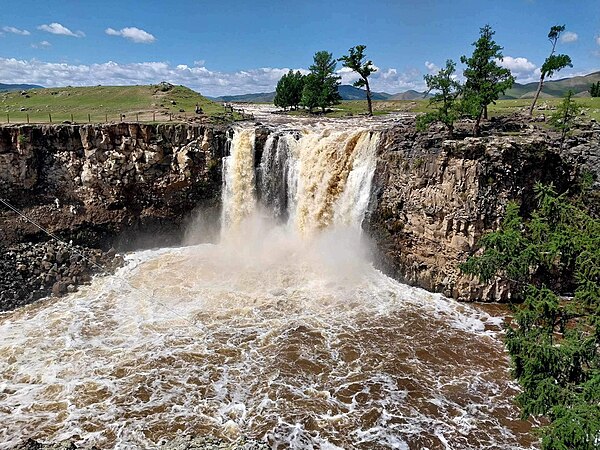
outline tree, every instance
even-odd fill
[[[573,99],[573,92],[569,90],[556,110],[552,115],[549,121],[550,125],[561,132],[561,148],[567,135],[571,130],[574,124],[575,120],[581,112],[581,106],[576,103]]]
[[[372,103],[370,87],[368,77],[377,70],[373,65],[372,60],[364,61],[366,57],[364,53],[366,46],[362,45],[358,45],[349,49],[349,54],[341,57],[337,60],[343,62],[343,66],[349,68],[357,73],[361,78],[352,84],[359,88],[365,87],[366,91],[369,117],[373,115],[372,108]]]
[[[472,44],[475,48],[471,57],[461,56],[461,62],[467,66],[463,73],[466,79],[464,93],[464,107],[476,120],[473,135],[479,135],[481,117],[487,119],[488,113],[487,108],[490,103],[494,103],[503,93],[513,85],[514,79],[509,69],[499,66],[497,61],[502,61],[503,57],[501,52],[502,48],[492,38],[495,33],[489,25],[485,25],[480,31],[480,38]]]
[[[548,38],[552,45],[551,52],[542,65],[539,84],[528,112],[529,117],[532,116],[535,105],[542,90],[545,78],[550,77],[555,73],[566,67],[573,67],[571,59],[568,55],[562,54],[555,55],[555,48],[561,33],[565,30],[565,25],[556,25],[551,27],[550,31],[548,34]]]
[[[536,185],[535,190],[538,207],[528,219],[521,218],[517,203],[509,203],[500,229],[483,237],[480,243],[484,249],[479,256],[469,258],[461,268],[465,272],[478,275],[485,281],[497,276],[510,280],[519,287],[515,293],[523,302],[515,311],[512,321],[506,324],[506,346],[511,357],[513,373],[522,387],[522,392],[516,397],[524,416],[546,416],[550,423],[542,431],[542,449],[547,450],[590,450],[598,448],[600,433],[600,221],[589,214],[584,207],[585,193],[589,191],[593,181],[590,176],[583,181],[580,197],[570,198],[565,194],[558,195],[552,185]]]
[[[297,108],[301,101],[302,93],[304,85],[304,76],[298,71],[294,73],[291,69],[287,74],[284,74],[277,84],[276,93],[274,100],[274,104],[285,109],[289,107]]]
[[[593,83],[589,91],[590,91],[591,97],[600,97],[600,81],[596,82],[598,83]]]
[[[422,130],[428,125],[433,122],[441,122],[445,124],[452,138],[454,127],[454,122],[460,116],[458,97],[461,92],[461,84],[455,80],[454,72],[457,64],[451,60],[447,60],[445,68],[439,70],[438,75],[432,75],[428,74],[424,76],[428,89],[427,93],[434,91],[436,92],[430,100],[430,105],[437,105],[437,110],[433,112],[429,112],[417,118],[417,129]]]
[[[338,104],[341,98],[338,92],[338,87],[340,84],[340,77],[335,75],[336,65],[336,61],[331,53],[324,51],[315,52],[314,59],[314,63],[309,67],[310,73],[305,80],[302,96],[302,104],[311,110],[316,107],[320,107],[324,113],[326,107],[331,105]]]

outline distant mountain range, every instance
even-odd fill
[[[568,90],[572,90],[577,97],[590,97],[589,90],[592,84],[600,81],[600,71],[586,75],[556,80],[545,81],[540,97],[550,98],[551,97],[561,97],[565,95]],[[523,84],[515,83],[511,89],[500,99],[506,99],[533,98],[538,86],[538,82]]]
[[[212,100],[222,102],[227,102],[272,103],[275,96],[275,92],[270,92],[266,93],[261,93],[213,97],[208,97]],[[372,92],[372,100],[412,100],[424,98],[425,94],[412,90],[396,94],[391,94],[380,92]],[[338,91],[343,100],[366,100],[366,91],[350,85],[340,85]]]
[[[540,97],[562,97],[568,90],[572,90],[576,96],[581,97],[590,96],[589,89],[592,84],[600,81],[600,71],[586,75],[547,81],[544,83],[544,87]],[[212,97],[208,97],[212,100],[222,102],[227,102],[272,103],[275,96],[275,92],[269,92],[267,93],[254,93],[239,95]],[[431,97],[424,92],[420,92],[413,90],[394,94],[390,94],[383,92],[372,92],[372,100],[417,100]],[[539,82],[533,82],[525,84],[516,83],[501,99],[533,98]],[[342,85],[337,89],[343,100],[366,100],[366,91],[350,85]]]
[[[7,91],[24,90],[38,88],[42,88],[44,87],[39,85],[25,84],[6,84],[0,83],[0,92],[3,91]]]

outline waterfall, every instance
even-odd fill
[[[512,398],[518,391],[509,378],[508,358],[503,351],[498,317],[390,279],[372,266],[359,231],[369,198],[380,134],[376,130],[307,124],[302,129],[274,128],[259,153],[253,128],[237,128],[228,142],[228,155],[223,161],[222,239],[219,243],[133,252],[126,256],[126,264],[115,275],[95,278],[90,285],[61,298],[41,301],[0,316],[0,450],[8,450],[29,437],[50,442],[72,437],[79,448],[162,448],[161,442],[196,436],[213,436],[242,443],[245,437],[260,440],[269,447],[296,450],[374,448],[386,449],[445,448],[536,448],[527,423],[517,421],[518,410]]]
[[[231,154],[224,162],[224,192],[223,201],[225,226],[234,226],[246,217],[260,205],[269,216],[279,221],[287,221],[288,226],[303,234],[308,234],[334,226],[345,226],[359,229],[367,207],[376,160],[376,148],[379,141],[379,132],[363,129],[349,131],[324,128],[308,128],[299,133],[294,130],[276,130],[266,140],[261,159],[254,177],[253,142],[254,135],[252,129],[239,129],[234,132]],[[256,191],[252,187],[256,178]]]
[[[231,154],[223,159],[223,207],[222,222],[225,228],[237,228],[244,218],[248,217],[254,209],[256,203],[254,183],[254,142],[255,134],[253,129],[242,129],[235,132],[230,146]]]

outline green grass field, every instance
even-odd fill
[[[373,101],[373,108],[374,115],[381,115],[396,112],[422,113],[431,110],[428,100],[396,100],[394,101]],[[503,116],[519,112],[526,113],[531,103],[531,99],[517,99],[515,100],[500,100],[495,104],[490,105],[489,110],[489,116]],[[343,117],[357,115],[366,114],[367,110],[367,102],[362,100],[355,101],[342,101],[340,104],[333,107],[331,112],[327,113],[327,117]],[[582,118],[584,120],[594,119],[600,122],[600,98],[575,98],[574,100],[582,107],[585,114]],[[548,117],[562,100],[561,98],[542,98],[537,101],[535,115],[545,114]],[[290,112],[294,115],[301,115],[308,114],[304,110]]]
[[[141,86],[109,86],[52,88],[27,90],[24,96],[21,91],[0,93],[0,123],[25,123],[28,115],[30,123],[48,123],[51,117],[53,124],[73,119],[76,123],[87,123],[89,114],[89,121],[93,123],[109,121],[119,121],[121,113],[125,115],[125,120],[131,120],[164,122],[170,120],[184,120],[195,116],[195,105],[199,105],[207,116],[214,118],[225,116],[225,112],[222,106],[183,86],[174,86],[165,92],[157,85],[143,85]]]
[[[30,123],[49,123],[51,116],[53,124],[72,120],[77,123],[117,122],[121,120],[121,114],[125,115],[125,121],[164,122],[171,120],[185,120],[196,116],[195,111],[196,103],[200,106],[206,115],[214,120],[226,120],[228,116],[222,105],[211,101],[194,91],[183,86],[173,86],[164,92],[158,85],[145,85],[141,86],[114,86],[72,87],[37,89],[28,90],[24,96],[20,91],[10,92],[0,92],[0,123],[26,123],[28,116]],[[394,101],[373,101],[374,115],[380,115],[396,112],[423,113],[429,110],[429,100],[398,100]],[[357,101],[344,101],[332,108],[327,117],[346,117],[367,114],[367,102],[363,100]],[[525,112],[530,104],[530,99],[517,99],[515,100],[500,100],[494,105],[490,105],[489,112],[491,116],[507,115],[519,111]],[[600,98],[577,98],[576,100],[583,108],[585,121],[593,118],[600,121]],[[560,98],[541,98],[538,102],[538,106],[543,108],[535,113],[549,115],[561,100]],[[290,115],[307,115],[306,110],[291,111]],[[241,117],[236,113],[236,120]]]

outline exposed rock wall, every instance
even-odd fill
[[[561,191],[568,189],[583,170],[591,171],[599,180],[600,156],[600,130],[598,125],[568,139],[562,151],[555,135],[537,129],[488,137],[448,140],[443,133],[417,134],[409,122],[387,132],[381,147],[374,183],[375,187],[369,213],[364,226],[378,245],[378,264],[389,274],[405,282],[463,300],[506,301],[509,295],[508,287],[496,281],[485,286],[475,280],[460,273],[458,264],[475,251],[478,239],[486,232],[498,226],[508,200],[519,201],[525,214],[534,207],[533,187],[536,181],[551,182]],[[595,193],[600,186],[596,182]]]
[[[221,158],[225,150],[226,138],[225,129],[189,124],[168,124],[150,125],[121,123],[102,125],[0,126],[0,196],[8,200],[46,227],[64,237],[89,245],[110,246],[116,235],[121,235],[127,241],[127,232],[145,231],[158,233],[153,237],[155,245],[160,243],[158,236],[167,236],[180,227],[194,208],[217,206],[220,199],[221,179]],[[42,239],[41,232],[2,207],[0,211],[0,246],[21,241]]]

